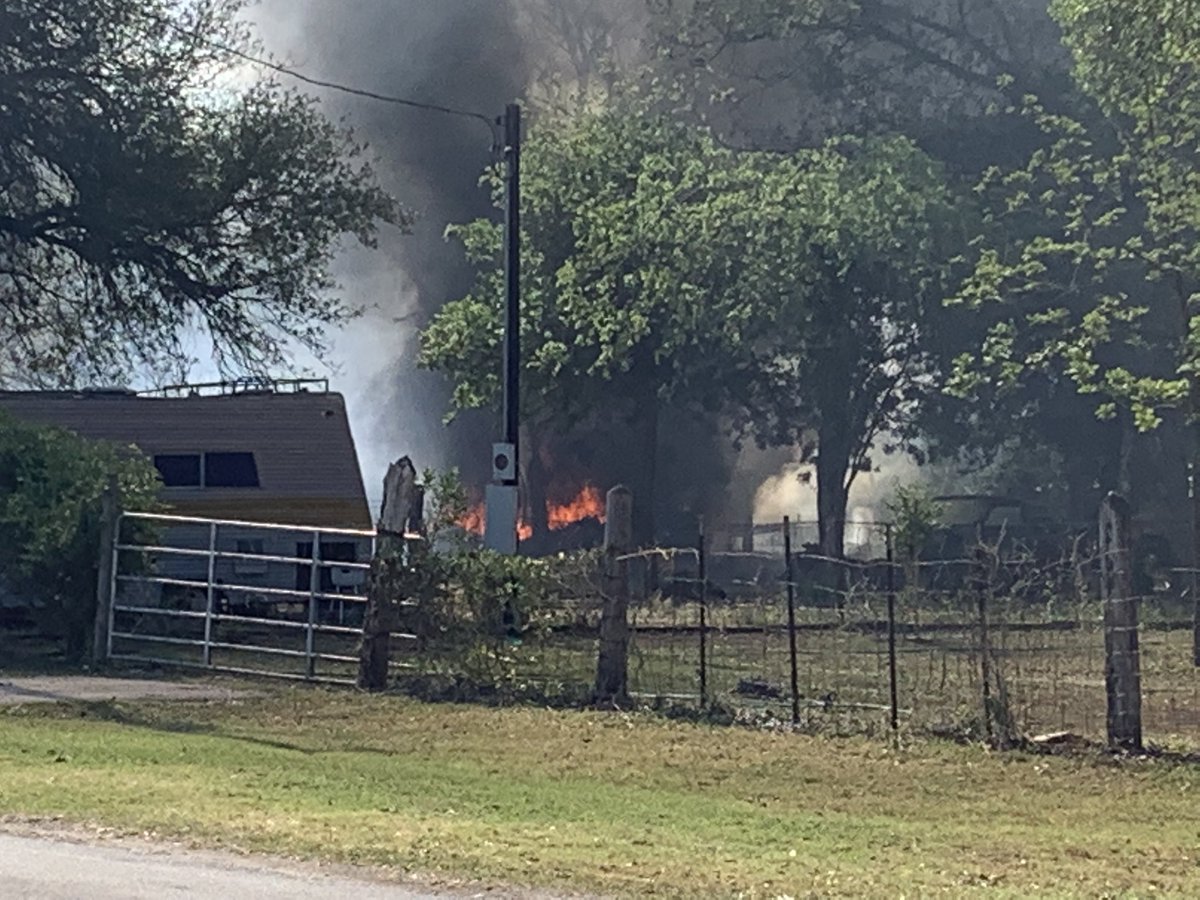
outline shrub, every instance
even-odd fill
[[[503,555],[481,548],[477,539],[459,525],[466,512],[465,494],[455,471],[444,473],[426,472],[428,540],[409,545],[395,593],[416,601],[412,622],[423,655],[441,672],[502,690],[520,684],[522,661],[553,627],[570,627],[599,603],[599,591],[594,583],[599,557],[594,551],[538,559]]]
[[[115,480],[122,509],[143,511],[154,507],[159,483],[155,468],[136,448],[87,440],[66,430],[21,422],[0,412],[0,589],[28,603],[39,625],[49,635],[62,640],[67,657],[76,661],[86,650],[94,617],[99,560],[102,498],[109,483]]]

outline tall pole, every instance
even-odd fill
[[[889,701],[889,723],[894,742],[898,738],[898,685],[896,635],[896,602],[895,559],[893,525],[889,523],[886,527],[887,596]]]
[[[519,440],[520,336],[520,178],[521,112],[519,104],[507,105],[504,119],[507,198],[505,254],[506,298],[503,413],[506,442],[514,448],[512,464],[512,484],[519,480],[517,450]]]
[[[520,307],[520,166],[521,114],[519,105],[509,104],[503,117],[506,200],[505,240],[504,244],[506,300],[505,306],[502,387],[503,443],[493,445],[493,483],[487,487],[486,508],[485,547],[511,556],[519,551],[519,475]]]

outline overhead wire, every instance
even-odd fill
[[[307,75],[289,66],[253,54],[208,37],[196,31],[187,28],[167,18],[140,10],[139,15],[204,44],[212,49],[225,53],[254,65],[260,66],[309,85],[349,95],[402,106],[418,110],[477,120],[487,126],[495,142],[499,139],[498,120],[479,112],[377,92]]]

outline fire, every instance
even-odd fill
[[[548,502],[546,507],[549,530],[557,531],[589,518],[595,519],[602,523],[605,521],[605,503],[604,496],[598,487],[586,483],[574,498],[565,503],[560,504]],[[459,521],[459,525],[470,533],[482,536],[485,532],[486,520],[486,508],[482,501],[469,508]],[[518,521],[517,528],[519,540],[525,541],[533,536],[533,527],[522,519]]]
[[[592,517],[603,523],[605,519],[605,500],[600,490],[595,485],[585,484],[575,498],[563,505],[547,504],[548,523],[550,530],[560,530],[570,525]]]
[[[469,508],[466,512],[458,521],[459,526],[469,533],[482,537],[485,533],[486,527],[486,507],[482,501]],[[522,520],[518,520],[517,527],[518,539],[522,541],[528,540],[533,534],[533,528]]]
[[[467,532],[478,535],[483,535],[485,530],[486,516],[485,505],[481,502],[471,507],[470,507],[457,523]]]

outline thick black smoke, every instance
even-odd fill
[[[375,497],[387,460],[409,453],[420,467],[456,465],[470,484],[481,485],[490,477],[488,445],[501,432],[494,412],[467,416],[448,429],[442,424],[450,396],[443,378],[416,368],[417,332],[445,302],[465,295],[474,277],[459,247],[442,238],[447,225],[494,213],[478,178],[493,156],[493,137],[485,123],[351,97],[332,91],[317,91],[328,111],[345,118],[378,155],[380,179],[420,217],[412,235],[385,235],[380,253],[350,252],[339,261],[339,276],[350,300],[375,307],[341,344],[338,359],[345,371],[334,383],[348,395],[369,491]],[[498,116],[507,103],[555,82],[555,72],[582,83],[603,69],[596,54],[626,66],[637,53],[641,1],[558,0],[523,4],[515,0],[264,0],[256,15],[267,50],[307,74],[374,91]],[[660,523],[709,516],[729,505],[730,445],[717,422],[668,412],[659,442],[656,499]],[[542,473],[548,492],[567,490],[586,478],[606,487],[618,480],[636,484],[649,461],[631,452],[622,422],[598,432],[553,442],[554,471]],[[752,491],[742,491],[738,517],[749,518]]]
[[[340,261],[338,274],[349,300],[372,306],[363,325],[353,330],[338,355],[344,374],[337,380],[350,397],[370,491],[375,488],[385,461],[407,452],[419,466],[458,465],[471,481],[488,478],[488,444],[497,431],[493,416],[468,417],[448,430],[441,422],[448,405],[448,388],[440,377],[416,369],[417,331],[441,305],[466,293],[473,279],[459,249],[442,238],[447,225],[490,214],[488,193],[478,185],[480,174],[493,157],[493,136],[485,123],[318,90],[328,111],[345,119],[378,156],[382,183],[419,216],[413,235],[385,234],[380,252],[350,254]],[[503,0],[266,0],[255,12],[262,37],[271,53],[306,73],[380,93],[427,101],[496,117],[526,90],[527,70],[523,43],[508,3]]]

